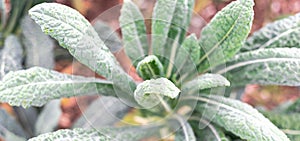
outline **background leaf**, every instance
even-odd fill
[[[206,53],[197,61],[198,67],[199,72],[205,72],[211,67],[224,63],[232,57],[239,51],[248,35],[250,31],[254,14],[253,9],[254,4],[253,0],[239,0],[232,2],[215,15],[208,25],[202,30],[201,35],[199,42],[200,46],[204,49],[200,52]]]
[[[1,53],[0,72],[0,78],[3,78],[5,74],[6,74],[11,71],[15,71],[21,69],[22,67],[23,50],[19,40],[16,36],[12,35],[9,35],[5,40],[4,48],[3,48]]]
[[[251,84],[256,83],[254,84],[273,85],[279,85],[300,86],[300,67],[299,69],[300,61],[299,55],[300,53],[300,49],[296,48],[273,48],[271,49],[262,49],[243,53],[237,54],[225,69],[218,71],[218,73],[223,74],[227,71],[227,77],[233,86],[243,86],[247,84]]]
[[[4,136],[4,138],[8,139],[7,135],[6,134],[6,133],[11,135],[11,136],[15,135],[14,136],[22,137],[26,138],[27,136],[23,129],[19,124],[16,119],[7,113],[4,109],[0,108],[0,130],[2,133],[1,132],[0,136]],[[2,135],[3,134],[5,135]]]
[[[109,49],[112,53],[115,53],[119,51],[123,47],[122,42],[120,38],[117,34],[116,31],[114,31],[105,23],[101,21],[97,20],[93,25],[94,28],[100,38]]]
[[[37,120],[38,112],[36,108],[34,107],[30,107],[26,109],[25,109],[22,107],[13,107],[14,111],[16,115],[17,119],[22,127],[23,127],[24,131],[30,136],[28,137],[34,136],[34,127]]]
[[[245,44],[241,50],[242,52],[254,50],[260,48],[276,48],[295,47],[299,48],[300,43],[299,39],[300,33],[300,13],[293,16],[276,21],[268,24],[259,30],[255,32],[254,32],[252,36],[248,38]]]
[[[100,93],[104,95],[109,95],[113,94],[114,90],[111,82],[94,78],[87,78],[79,76],[75,76],[64,74],[58,72],[37,67],[33,68],[9,73],[3,79],[3,81],[0,86],[0,101],[9,103],[10,105],[17,106],[21,105],[25,108],[31,106],[41,106],[49,101],[54,99],[58,99],[64,97],[68,97],[81,95],[96,94]]]
[[[59,122],[59,119],[62,113],[60,105],[61,104],[60,100],[53,100],[46,104],[39,115],[35,125],[35,135],[37,135],[54,131],[57,126]]]
[[[53,52],[54,44],[53,40],[48,36],[43,33],[41,29],[30,17],[26,16],[22,21],[21,25],[23,34],[23,41],[26,51],[26,59],[25,61],[26,67],[30,68],[31,67],[38,66],[51,69],[54,67],[54,56]]]

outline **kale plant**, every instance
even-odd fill
[[[120,20],[124,46],[127,53],[133,61],[138,73],[145,81],[141,83],[135,83],[130,76],[126,74],[87,20],[75,10],[59,4],[51,3],[46,3],[35,6],[28,12],[32,19],[41,26],[43,32],[53,37],[79,61],[107,79],[104,80],[64,74],[39,67],[35,67],[25,70],[11,72],[4,77],[0,86],[0,101],[16,106],[28,107],[33,106],[42,106],[52,100],[67,97],[92,94],[100,94],[104,96],[100,98],[102,104],[93,106],[91,117],[99,112],[101,116],[95,120],[100,123],[93,129],[85,129],[82,124],[75,124],[76,129],[66,129],[40,135],[29,140],[139,140],[151,137],[190,141],[197,140],[238,140],[242,139],[252,141],[289,141],[288,135],[292,140],[295,134],[279,129],[278,127],[286,129],[284,124],[275,125],[254,108],[238,100],[225,97],[225,88],[229,86],[233,89],[253,83],[264,85],[277,85],[300,86],[299,35],[300,14],[269,24],[247,39],[252,23],[254,13],[253,8],[254,4],[253,0],[237,0],[231,3],[221,10],[202,31],[200,40],[193,33],[186,38],[186,31],[190,22],[194,0],[157,0],[152,17],[151,42],[148,42],[147,34],[142,14],[133,2],[126,0],[122,8]],[[128,106],[136,109],[143,117],[153,119],[145,125],[127,125],[119,127],[106,126],[114,123],[100,107],[109,106],[109,111],[117,117],[122,118],[128,111]]]

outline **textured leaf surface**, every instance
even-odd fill
[[[35,127],[35,135],[37,135],[54,131],[57,126],[59,122],[59,119],[62,113],[60,105],[60,100],[53,100],[45,105],[45,106],[42,110],[36,122]]]
[[[205,108],[210,111],[203,115],[205,117],[214,117],[212,120],[213,122],[231,132],[245,140],[254,141],[275,141],[273,140],[289,141],[286,135],[281,131],[266,118],[255,109],[250,106],[246,104],[236,100],[230,99],[220,96],[215,96],[211,96],[195,97],[191,97],[191,99],[198,100],[205,103],[200,104],[197,109],[201,111]],[[211,113],[216,115],[210,115]]]
[[[120,88],[122,92],[121,95],[130,100],[134,99],[132,95],[132,89],[135,89],[136,85],[132,78],[127,75],[119,65],[113,55],[105,45],[98,35],[94,29],[86,19],[75,10],[63,5],[54,3],[44,3],[35,6],[29,10],[29,14],[41,27],[44,33],[48,34],[54,38],[59,42],[61,46],[69,50],[70,53],[78,60],[99,74],[104,76],[109,80],[115,80],[114,84]]]
[[[276,21],[265,26],[259,30],[253,33],[253,35],[247,39],[247,40],[241,51],[247,51],[256,49],[261,48],[278,48],[291,47],[295,47],[300,48],[300,39],[299,41],[300,33],[300,13],[293,16]]]
[[[125,2],[124,0],[123,6],[121,10],[120,22],[123,38],[123,40],[126,52],[132,60],[136,60],[140,58],[141,57],[148,55],[148,46],[146,28],[144,21],[144,18],[138,7],[130,0],[126,0]]]
[[[21,69],[22,67],[23,50],[19,40],[16,36],[10,35],[5,40],[4,48],[3,49],[1,53],[0,66],[0,78],[3,78],[5,74],[6,74],[11,71],[15,71]]]
[[[164,57],[170,57],[170,55],[172,48],[173,47],[177,48],[179,46],[173,46],[173,43],[176,42],[181,43],[185,37],[186,31],[189,25],[193,7],[194,5],[194,0],[158,0],[155,5],[153,12],[152,21],[152,33],[151,31],[152,37],[152,45],[153,53],[156,55],[160,55],[160,56],[164,55]],[[178,41],[176,41],[176,38],[178,38]]]
[[[177,78],[180,74],[180,76],[188,75],[192,77],[193,76],[197,74],[196,65],[196,63],[200,57],[201,48],[199,46],[197,38],[195,34],[191,34],[191,35],[185,38],[185,39],[178,50],[174,61],[174,65],[176,68],[177,69],[175,74],[172,75],[175,75]]]
[[[119,140],[126,141],[139,141],[145,138],[150,137],[160,137],[159,132],[162,127],[163,126],[152,124],[154,125],[144,126],[134,126],[115,128],[106,128],[98,129],[100,132],[110,137],[112,141],[121,141]]]
[[[23,129],[20,125],[21,124],[18,124],[17,120],[7,113],[4,109],[0,108],[0,136],[2,136],[6,137],[6,136],[5,132],[6,133],[22,137],[26,137],[26,135]],[[2,133],[3,132],[5,133]],[[2,135],[3,134],[5,135]]]
[[[196,63],[199,58],[200,58],[200,54],[201,48],[198,43],[197,38],[195,34],[191,34],[190,36],[186,37],[184,41],[181,46],[185,52],[189,53],[189,54],[188,58],[189,56],[193,62]]]
[[[112,139],[96,130],[92,130],[82,129],[78,128],[78,129],[71,130],[67,129],[63,130],[59,130],[55,132],[43,134],[33,138],[32,138],[27,141],[42,141],[40,140],[47,141],[71,141],[75,140],[86,141],[108,141]]]
[[[100,97],[92,103],[84,112],[82,116],[75,122],[73,127],[78,128],[102,128],[105,126],[112,126],[117,122],[121,120],[129,110],[131,108],[129,107],[123,103],[118,99],[114,97]]]
[[[54,67],[54,56],[53,52],[54,44],[53,40],[47,35],[45,35],[37,24],[31,19],[28,16],[23,19],[21,26],[22,26],[23,36],[23,41],[26,51],[27,56],[26,57],[25,64],[26,62],[26,67],[30,68],[31,67],[38,66],[51,69]]]
[[[139,62],[137,66],[137,71],[140,76],[145,80],[150,80],[148,79],[163,77],[164,75],[164,69],[162,64],[159,60],[155,55],[149,55]]]
[[[104,95],[112,95],[114,91],[112,86],[112,82],[104,80],[100,80],[95,78],[87,78],[79,76],[75,76],[63,74],[58,72],[37,67],[33,68],[9,73],[4,77],[2,82],[0,86],[0,102],[7,102],[12,105],[17,106],[23,105],[23,107],[36,106],[41,106],[51,100],[66,97],[91,94],[96,94],[100,93]]]
[[[172,82],[165,78],[157,78],[159,79],[155,79],[147,80],[141,83],[137,86],[137,88],[134,93],[135,100],[141,105],[145,108],[150,108],[155,106],[160,103],[160,97],[166,96],[173,99],[174,98],[175,98],[179,95],[180,91]]]
[[[218,73],[222,74],[227,72],[228,76],[227,78],[229,79],[233,86],[240,86],[253,83],[259,84],[270,85],[279,85],[300,86],[300,59],[299,55],[300,53],[300,49],[296,48],[274,48],[272,49],[264,49],[253,51],[237,54],[225,69],[219,71]]]
[[[295,141],[300,139],[300,122],[299,124],[300,115],[299,113],[287,114],[280,113],[268,112],[263,112],[264,115],[274,124],[279,128],[283,130],[291,140]]]
[[[200,57],[202,58],[198,60],[199,66],[199,71],[202,72],[206,70],[210,67],[214,67],[216,65],[223,63],[228,60],[232,57],[239,51],[248,35],[250,31],[254,14],[253,9],[254,4],[253,0],[238,0],[233,2],[228,5],[215,15],[209,24],[202,30],[201,37],[199,41],[200,45],[205,53],[205,55]]]
[[[210,88],[226,86],[230,86],[230,82],[225,78],[222,76],[218,74],[203,74],[188,82],[183,85],[181,89],[182,89],[183,93],[193,94],[191,93],[196,92],[199,90],[207,89]]]

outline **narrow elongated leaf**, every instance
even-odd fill
[[[123,4],[123,6],[121,10],[120,22],[123,38],[125,48],[126,52],[132,60],[136,60],[140,58],[141,57],[148,55],[148,48],[149,50],[147,39],[146,27],[144,22],[144,18],[138,7],[130,0],[125,0]]]
[[[216,87],[226,86],[230,86],[230,82],[225,78],[222,76],[218,74],[203,74],[205,75],[201,75],[190,81],[186,83],[182,86],[182,91],[188,92],[191,93],[200,90]]]
[[[250,31],[254,14],[253,9],[254,4],[253,0],[238,0],[233,2],[228,5],[215,15],[209,24],[202,30],[201,37],[199,43],[205,53],[205,55],[200,58],[197,63],[198,63],[200,72],[206,71],[210,68],[225,62],[235,55],[239,51],[248,35]]]
[[[192,11],[194,4],[194,0],[158,0],[155,5],[153,14],[152,19],[152,43],[151,41],[152,49],[154,55],[163,56],[169,59],[170,55],[172,49],[174,54],[175,52],[176,54],[176,49],[178,46],[183,40],[190,22],[190,18],[192,13]],[[177,45],[173,46],[174,42],[177,42],[178,42]],[[176,40],[178,37],[177,41]]]
[[[0,78],[2,79],[6,73],[7,74],[10,71],[14,71],[18,70],[22,68],[22,64],[23,50],[18,38],[16,36],[10,35],[5,40],[4,48],[3,49],[1,53],[0,66]]]
[[[37,135],[54,131],[58,124],[59,120],[60,117],[62,113],[60,105],[60,100],[54,100],[45,105],[45,106],[38,117],[38,118],[36,122],[35,129],[35,135]]]
[[[53,40],[47,35],[45,35],[37,24],[31,19],[27,15],[23,20],[21,25],[23,33],[23,41],[26,51],[26,55],[27,53],[25,64],[26,62],[26,67],[30,68],[31,67],[38,66],[51,69],[54,67],[54,56],[53,52],[54,44]]]
[[[100,80],[95,78],[87,78],[79,76],[75,76],[63,74],[58,72],[37,67],[33,68],[9,73],[4,77],[2,82],[0,85],[0,102],[6,102],[14,106],[18,106],[22,105],[23,107],[36,106],[41,106],[51,100],[66,97],[91,94],[96,94],[100,93],[104,95],[114,95],[114,90],[112,86],[112,82],[104,80]]]
[[[300,49],[296,48],[273,48],[271,49],[264,49],[253,51],[237,54],[234,58],[225,69],[219,71],[218,73],[223,74],[227,72],[228,76],[227,78],[229,79],[233,86],[240,86],[253,83],[257,84],[272,85],[279,85],[300,86],[300,59],[299,55],[300,53]]]
[[[174,65],[176,68],[177,69],[175,74],[172,75],[177,77],[181,76],[188,75],[191,77],[193,77],[193,75],[197,74],[196,65],[197,62],[200,57],[200,53],[201,49],[198,43],[198,42],[197,38],[195,34],[191,34],[190,36],[186,37],[182,44],[178,50],[174,61]]]
[[[24,137],[25,139],[26,135],[23,129],[20,125],[21,124],[18,124],[17,120],[7,113],[4,109],[0,108],[0,136],[2,136],[1,133],[1,131],[8,132],[6,133],[10,132],[10,134],[15,134],[16,136],[23,137]],[[3,135],[4,137],[7,135]]]
[[[276,21],[265,26],[261,29],[253,33],[253,35],[247,39],[247,40],[241,51],[248,51],[260,48],[278,48],[291,47],[295,47],[300,48],[300,42],[299,38],[300,34],[300,13],[296,14],[296,15]]]
[[[180,91],[172,82],[165,78],[157,78],[159,79],[155,79],[147,80],[141,83],[137,86],[137,88],[134,93],[135,100],[141,105],[145,108],[150,108],[155,106],[160,103],[160,97],[165,96],[166,96],[173,99],[174,98],[175,98],[179,95]]]
[[[60,44],[60,45],[69,50],[70,53],[78,60],[99,74],[105,76],[109,80],[114,80],[114,84],[119,87],[118,93],[124,99],[128,100],[132,100],[127,102],[134,102],[133,99],[132,92],[136,87],[136,85],[132,78],[124,72],[112,54],[99,37],[94,29],[86,19],[75,10],[63,5],[54,3],[44,3],[35,6],[29,10],[29,14],[34,21],[39,24],[44,32],[48,34],[57,40]]]
[[[50,133],[46,133],[30,139],[27,141],[42,141],[40,140],[49,141],[60,141],[64,140],[67,141],[71,140],[90,141],[106,141],[111,140],[111,138],[98,131],[94,129],[92,130],[90,130],[78,128],[77,129],[71,130],[67,129],[63,130],[59,130],[55,132]]]
[[[199,103],[197,110],[201,112],[205,108],[211,112],[206,113],[201,116],[208,117],[214,117],[212,120],[213,122],[231,132],[245,140],[254,141],[272,141],[274,140],[289,141],[286,135],[281,131],[266,118],[255,109],[248,105],[239,101],[227,98],[221,96],[211,95],[213,96],[190,97],[191,100],[198,100],[205,103]],[[210,115],[212,113],[215,115]]]
[[[118,99],[113,97],[100,97],[95,101],[83,112],[83,116],[82,116],[75,122],[73,127],[78,128],[102,128],[106,126],[112,126],[117,122],[121,120],[129,110],[131,108],[129,107],[123,103]]]
[[[282,113],[268,112],[263,112],[264,115],[274,124],[279,128],[283,130],[287,135],[290,139],[295,141],[300,139],[300,122],[299,124],[300,115],[299,113],[287,114]]]

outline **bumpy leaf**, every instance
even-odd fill
[[[215,16],[207,26],[202,30],[201,37],[199,41],[200,45],[205,53],[198,61],[199,67],[200,72],[206,71],[210,68],[223,63],[228,60],[238,52],[242,46],[250,31],[254,14],[253,9],[254,4],[253,0],[238,0],[233,2],[228,5],[215,15]]]
[[[160,137],[160,129],[164,126],[159,125],[151,124],[153,125],[137,126],[130,126],[128,127],[126,126],[118,128],[101,128],[97,130],[108,136],[114,141],[118,141],[122,140],[127,141],[139,141],[148,137]]]
[[[35,135],[40,135],[38,134],[46,133],[54,131],[54,130],[57,126],[59,121],[59,119],[62,113],[60,105],[60,100],[54,100],[45,105],[45,106],[38,117],[38,118],[35,125]]]
[[[91,94],[96,94],[100,93],[106,95],[110,95],[114,94],[114,90],[112,86],[112,82],[104,80],[100,80],[95,78],[87,78],[79,76],[75,76],[63,74],[58,72],[37,67],[33,68],[9,73],[4,77],[2,82],[0,85],[0,102],[7,102],[12,105],[17,106],[23,105],[23,107],[36,106],[41,106],[51,100],[66,97]]]
[[[186,37],[184,41],[181,46],[185,52],[189,53],[189,56],[184,56],[186,57],[190,57],[193,62],[196,63],[197,61],[200,57],[200,53],[201,49],[198,43],[197,38],[195,34],[191,34],[190,36]]]
[[[200,53],[201,49],[198,43],[198,42],[197,38],[195,34],[191,34],[190,36],[186,37],[182,44],[178,50],[174,61],[174,65],[176,68],[177,69],[175,74],[172,75],[178,77],[180,74],[180,76],[189,75],[190,77],[194,77],[195,74],[197,74],[196,65],[196,63],[200,57]]]
[[[211,111],[206,113],[201,116],[208,117],[214,117],[212,120],[213,122],[231,132],[245,140],[254,141],[271,141],[276,140],[285,141],[289,141],[286,135],[281,131],[266,118],[255,109],[248,105],[237,100],[230,99],[220,96],[211,95],[213,96],[190,97],[191,100],[198,100],[204,103],[199,103],[197,110],[201,111],[205,109]],[[209,115],[213,113],[215,115]]]
[[[52,39],[48,36],[43,33],[38,25],[31,19],[28,16],[23,19],[21,26],[22,26],[23,36],[23,41],[26,51],[26,55],[27,53],[25,64],[26,62],[26,67],[29,67],[38,66],[51,69],[54,67],[54,57],[53,53],[54,43]]]
[[[4,109],[0,108],[0,136],[4,136],[4,138],[6,138],[6,134],[4,133],[13,134],[20,137],[26,137],[26,135],[22,127],[18,124],[17,120],[7,113]]]
[[[145,108],[150,108],[155,106],[161,102],[160,100],[161,96],[166,96],[173,99],[174,98],[175,98],[179,95],[180,91],[172,82],[165,78],[157,78],[159,79],[155,79],[147,80],[141,83],[137,86],[137,88],[134,93],[135,100],[141,105]]]
[[[169,58],[172,51],[176,52],[176,47],[177,49],[178,45],[173,46],[174,42],[176,42],[180,44],[183,40],[190,22],[190,18],[192,13],[192,11],[194,4],[194,0],[158,0],[156,4],[155,5],[152,20],[152,46],[153,53],[156,55],[162,56]],[[176,40],[178,37],[177,41]]]
[[[129,110],[131,108],[129,107],[123,103],[118,99],[113,97],[101,97],[96,100],[85,110],[83,114],[85,116],[81,116],[75,123],[73,127],[78,128],[101,128],[105,126],[111,126],[122,119]]]
[[[247,39],[247,40],[241,51],[247,51],[256,49],[261,48],[274,48],[295,47],[299,48],[300,46],[300,42],[299,38],[300,34],[300,13],[293,16],[276,21],[265,26],[261,29],[253,33],[253,35]]]
[[[44,3],[35,6],[29,10],[29,14],[41,27],[44,33],[48,34],[54,38],[59,42],[62,47],[67,48],[72,55],[78,60],[99,74],[105,76],[109,80],[114,80],[114,84],[121,89],[117,91],[122,97],[130,102],[134,102],[133,99],[132,92],[136,87],[136,85],[132,78],[127,75],[119,65],[113,55],[105,45],[98,35],[94,29],[86,19],[75,10],[63,5],[54,3]]]
[[[22,64],[23,50],[18,38],[16,36],[10,35],[5,40],[4,48],[3,49],[1,53],[0,66],[0,78],[3,78],[5,74],[6,74],[11,71],[15,71],[20,69],[22,68]]]
[[[87,141],[106,141],[111,140],[111,138],[94,129],[92,130],[82,129],[78,128],[78,129],[71,130],[67,129],[63,130],[59,130],[55,132],[43,134],[33,138],[32,138],[27,141],[42,141],[40,140],[47,141],[63,141],[61,140],[68,141],[74,140]]]
[[[291,140],[295,140],[295,141],[300,139],[300,122],[299,124],[300,115],[299,113],[289,114],[278,113],[270,112],[263,112],[264,115],[274,124],[279,128],[283,130]]]
[[[199,90],[211,88],[216,87],[226,86],[230,86],[230,82],[225,78],[222,76],[218,74],[203,74],[205,75],[201,75],[190,81],[184,84],[181,89],[186,92],[191,93],[192,93]]]
[[[233,86],[240,86],[252,83],[270,85],[279,85],[300,86],[300,59],[299,55],[300,53],[300,49],[296,48],[273,48],[271,49],[264,49],[253,51],[237,54],[234,58],[225,69],[219,71],[218,73],[222,74],[227,72],[228,76],[227,78],[231,81]]]
[[[155,55],[149,55],[139,62],[137,66],[137,71],[140,76],[145,80],[162,77],[164,76],[164,70],[163,66],[159,60]]]
[[[125,48],[126,52],[132,60],[136,60],[140,58],[141,57],[148,55],[148,46],[146,28],[144,21],[144,18],[138,7],[130,0],[126,0],[125,2],[124,0],[123,6],[121,10],[120,22],[123,38]]]

